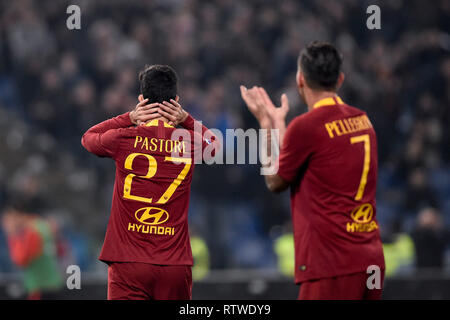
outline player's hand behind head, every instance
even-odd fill
[[[130,117],[131,122],[136,125],[141,125],[153,119],[158,118],[160,117],[160,113],[159,115],[158,110],[159,108],[158,103],[146,104],[148,101],[148,99],[142,99],[136,106],[134,110],[131,111],[129,115]]]
[[[158,113],[162,116],[169,120],[168,124],[174,126],[175,126],[185,121],[188,115],[188,114],[176,100],[172,99],[171,98],[170,102],[164,101],[163,103],[159,103],[159,106]]]

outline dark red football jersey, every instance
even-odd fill
[[[362,110],[344,104],[340,97],[324,99],[315,104],[312,110],[294,119],[287,128],[280,153],[278,175],[291,184],[291,207],[294,233],[295,255],[295,279],[297,283],[310,280],[331,277],[359,272],[365,272],[370,265],[376,265],[384,269],[384,259],[376,215],[376,204],[375,199],[378,163],[376,134],[368,117]]]
[[[89,129],[82,138],[82,144],[90,152],[99,156],[114,158],[116,165],[116,173],[111,213],[102,250],[99,259],[105,262],[138,262],[162,265],[192,265],[193,261],[189,239],[188,222],[188,210],[192,177],[195,162],[194,156],[212,144],[214,150],[216,141],[205,138],[207,134],[212,138],[212,132],[189,116],[182,125],[185,129],[181,138],[173,138],[175,128],[160,120],[153,120],[145,126],[134,126],[131,122],[128,113],[103,122]],[[194,123],[198,124],[201,132],[194,133]]]

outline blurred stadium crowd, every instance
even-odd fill
[[[291,103],[290,119],[307,110],[298,97],[295,84],[296,60],[302,47],[313,40],[325,40],[336,44],[343,54],[346,80],[340,94],[344,101],[367,111],[377,131],[379,148],[379,190],[377,195],[378,215],[384,241],[393,244],[398,233],[411,235],[417,249],[427,251],[440,245],[437,255],[444,255],[447,241],[445,229],[450,223],[450,22],[450,2],[445,0],[429,2],[417,0],[373,1],[352,0],[282,1],[173,0],[139,1],[135,0],[57,1],[0,1],[0,207],[6,204],[12,194],[33,199],[35,212],[56,221],[69,250],[65,259],[79,265],[85,270],[99,268],[97,258],[108,220],[114,175],[114,162],[94,158],[82,149],[80,139],[85,130],[96,123],[129,110],[136,104],[138,92],[137,72],[146,64],[169,64],[178,71],[180,101],[184,108],[211,128],[254,128],[257,124],[242,103],[239,92],[239,84],[264,86],[277,103],[282,92],[287,93]],[[198,165],[192,187],[190,219],[192,233],[201,236],[209,247],[212,268],[276,268],[278,262],[273,242],[290,227],[289,195],[275,196],[266,191],[258,165]],[[379,3],[381,10],[381,30],[367,30],[367,5]],[[68,30],[66,9],[71,3],[81,6],[81,30]],[[4,235],[0,235],[0,272],[13,271]],[[444,258],[435,264],[445,265]]]

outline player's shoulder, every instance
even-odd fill
[[[136,139],[139,137],[143,138],[144,137],[152,137],[156,136],[155,128],[140,126],[129,126],[131,127],[118,128],[107,131],[105,134],[111,142],[117,144],[117,148],[122,148],[127,141]]]
[[[295,117],[291,120],[290,125],[295,126],[299,125],[303,123],[308,123],[309,121],[313,116],[312,117],[312,112],[308,111]]]
[[[115,139],[119,139],[131,136],[137,132],[136,129],[136,127],[128,127],[124,128],[117,128],[109,130],[105,133],[111,137],[114,137]]]
[[[318,111],[314,109],[309,111],[308,111],[293,118],[290,123],[289,126],[293,128],[303,128],[307,127],[314,126],[314,124],[322,118],[322,116],[320,112],[315,112]]]
[[[326,106],[314,109],[297,116],[291,120],[288,127],[290,130],[297,131],[304,130],[309,132],[313,132],[312,128],[313,129],[318,127],[325,122],[343,118],[361,115],[366,115],[366,112],[358,108],[344,103],[344,104],[335,105],[331,106]]]
[[[366,112],[363,110],[345,103],[340,104],[321,107],[314,109],[310,112],[310,121],[325,122],[331,121],[339,119],[358,116],[362,115],[366,115]]]
[[[312,123],[316,121],[311,121],[310,111],[305,113],[297,116],[292,119],[289,123],[286,129],[286,135],[292,138],[289,139],[295,139],[301,136],[308,135],[311,133]]]
[[[365,114],[367,113],[363,110],[357,107],[345,103],[340,105],[339,105],[343,111],[352,115]]]
[[[341,105],[341,113],[342,111],[343,117],[341,118],[346,118],[363,117],[365,121],[369,122],[371,127],[372,126],[370,118],[366,111],[357,107],[346,104]]]
[[[140,134],[144,134],[148,133],[149,134],[155,131],[157,127],[145,126],[132,126],[128,127],[115,129],[117,134],[123,136],[123,137],[139,135]]]

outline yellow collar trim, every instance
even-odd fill
[[[158,119],[154,119],[144,125],[148,127],[153,126],[159,126],[159,121]],[[168,128],[172,128],[174,127],[170,125],[164,121],[160,120],[163,122],[164,127]]]
[[[334,97],[330,97],[326,98],[320,100],[314,104],[313,109],[318,108],[324,106],[340,104],[344,104],[344,103],[340,97],[338,96]]]

